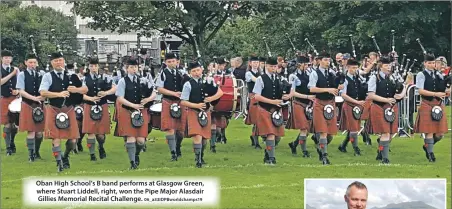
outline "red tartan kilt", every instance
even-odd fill
[[[339,129],[343,131],[347,130],[351,132],[358,132],[361,128],[361,120],[356,120],[353,115],[353,109],[356,105],[346,102],[345,102],[342,107],[342,110],[340,122]]]
[[[20,117],[24,118],[20,120],[19,121],[19,132],[26,132],[24,131],[31,132],[44,132],[45,120],[39,123],[34,122],[32,115],[32,108],[33,107],[28,104],[24,102],[22,102],[21,107]],[[47,117],[45,114],[43,116]],[[34,107],[36,107],[37,106],[32,106]]]
[[[303,130],[307,130],[310,129],[311,123],[313,121],[308,120],[305,114],[305,109],[308,105],[309,104],[300,103],[302,102],[293,101],[292,106],[292,113],[290,118],[288,119],[290,120],[287,124],[286,128],[289,129]]]
[[[69,107],[57,108],[50,105],[46,105],[44,113],[45,113],[45,125],[44,134],[45,138],[50,139],[77,139],[80,137],[79,128],[76,118],[75,114],[74,107]],[[67,114],[69,118],[69,128],[65,129],[58,129],[55,123],[56,119],[55,116],[61,112],[63,112]]]
[[[258,136],[262,136],[273,135],[282,137],[285,133],[284,130],[284,126],[282,125],[279,127],[274,126],[271,117],[272,112],[276,111],[275,110],[271,110],[271,112],[270,112],[263,108],[259,106],[258,105],[257,112],[258,110],[257,115],[258,113],[259,117],[256,124],[256,133]]]
[[[183,106],[180,104],[180,100],[174,100],[162,99],[162,103],[161,122],[161,129],[162,131],[175,130],[181,131],[183,134],[184,129],[183,125],[183,121],[185,121],[184,110]],[[176,119],[170,116],[170,107],[172,103],[177,103],[179,104],[182,111],[182,114],[180,119]]]
[[[108,109],[108,104],[106,104],[102,105],[103,112],[101,120],[97,121],[92,120],[90,114],[90,112],[92,105],[86,104],[84,104],[83,109],[84,107],[82,130],[83,133],[92,134],[110,134],[110,115]]]
[[[257,100],[255,99],[255,95],[254,93],[250,93],[249,96],[250,102],[248,111],[248,115],[245,121],[245,124],[248,125],[252,125],[256,124],[258,116],[258,109]]]
[[[392,134],[397,132],[398,130],[398,107],[396,104],[394,107],[394,114],[396,115],[395,119],[392,124],[392,125],[384,119],[384,110],[390,106],[391,105],[387,104],[382,107],[378,105],[373,103],[371,106],[370,111],[371,112],[367,125],[367,129],[370,134],[379,134],[388,133]]]
[[[368,120],[369,118],[370,111],[370,107],[372,103],[372,100],[368,98],[365,99],[365,104],[363,106],[363,111],[361,116],[361,120]]]
[[[186,123],[186,131],[185,136],[188,137],[193,137],[198,135],[202,136],[202,138],[206,139],[210,139],[211,137],[211,115],[210,111],[206,111],[207,115],[208,123],[205,127],[201,127],[201,126],[198,121],[198,115],[199,111],[186,107],[184,107],[184,111],[183,111],[186,116],[185,125]]]
[[[336,107],[335,100],[326,100],[315,99],[314,103],[313,114],[313,131],[315,131],[315,133],[326,133],[332,135],[336,135],[338,130],[337,121],[337,112],[333,111],[334,115],[332,119],[330,120],[325,119],[323,112],[323,108],[328,104],[332,105],[335,110]]]
[[[444,104],[439,105],[443,111],[443,116],[441,120],[439,121],[435,121],[432,119],[431,112],[433,106],[436,106],[440,104],[440,101],[436,100],[431,101],[423,100],[422,99],[420,107],[418,110],[418,112],[414,129],[415,133],[429,133],[444,134],[448,132],[447,115],[445,111],[445,107]]]
[[[131,117],[131,112],[123,107],[119,107],[118,112],[118,121],[117,128],[118,136],[123,137],[143,137],[143,138],[147,137],[148,133],[148,129],[149,117],[147,113],[147,110],[143,109],[142,108],[141,112],[143,115],[143,119],[144,121],[142,126],[138,128],[136,128],[132,126]]]
[[[220,114],[213,112],[211,114],[212,123],[211,121],[212,125],[216,125],[216,128],[227,128],[227,121],[226,117]]]
[[[1,125],[9,124],[9,122],[10,120],[8,115],[9,111],[8,107],[11,102],[18,97],[14,96],[11,96],[9,97],[1,97],[0,100],[0,121]]]

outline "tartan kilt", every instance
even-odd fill
[[[414,131],[416,133],[429,133],[444,134],[448,132],[447,115],[445,111],[445,106],[440,102],[442,101],[434,100],[430,101],[426,100],[422,100],[419,108],[415,124]],[[440,121],[436,121],[432,119],[431,113],[433,106],[440,106],[443,111],[443,116],[441,120]]]
[[[206,111],[207,115],[208,124],[204,127],[201,126],[198,121],[198,115],[199,111],[197,110],[191,109],[193,108],[184,107],[183,111],[186,116],[185,125],[186,126],[185,130],[185,137],[193,137],[198,135],[202,136],[203,139],[210,139],[211,137],[211,115],[210,111]]]
[[[24,131],[31,132],[43,132],[44,130],[45,122],[45,118],[43,122],[37,123],[33,120],[32,112],[34,107],[40,106],[43,107],[42,105],[38,104],[33,104],[31,105],[25,102],[22,102],[21,107],[20,117],[25,118],[21,120],[19,120],[19,132],[26,132]],[[46,116],[44,113],[44,118]],[[44,107],[43,110],[44,112]]]
[[[90,112],[92,105],[86,104],[85,103],[83,107],[84,109],[82,127],[82,133],[93,134],[110,134],[110,115],[108,109],[108,104],[103,104],[102,106],[102,110],[103,112],[102,117],[99,121],[95,121],[91,119]]]
[[[256,99],[255,98],[255,94],[253,93],[249,93],[249,100],[248,110],[248,114],[246,118],[245,123],[247,125],[252,125],[256,124],[256,123],[258,116],[258,103]]]
[[[180,104],[180,100],[171,100],[163,98],[162,101],[161,122],[161,129],[162,131],[175,130],[180,131],[183,133],[184,130],[183,123],[186,119],[184,117],[184,107]],[[181,118],[178,119],[171,117],[170,112],[170,107],[173,103],[177,103],[180,105],[181,111],[182,113]]]
[[[356,120],[353,115],[353,108],[358,105],[347,102],[345,102],[342,107],[342,111],[339,126],[339,130],[344,131],[349,130],[347,131],[354,132],[358,132],[361,128],[361,120]],[[364,108],[362,107],[361,107],[359,108]]]
[[[305,108],[309,105],[298,101],[293,100],[292,105],[292,110],[291,115],[286,126],[287,129],[305,130],[309,130],[311,125],[312,121],[307,119],[305,112]]]
[[[10,123],[9,110],[9,108],[8,107],[11,102],[17,98],[16,96],[12,96],[8,97],[0,97],[0,121],[1,125],[5,125]]]
[[[370,115],[367,124],[366,128],[368,133],[371,134],[379,134],[388,133],[392,134],[397,132],[398,130],[398,119],[399,121],[398,114],[398,105],[393,106],[395,117],[396,115],[395,119],[392,124],[391,124],[384,119],[384,110],[390,106],[389,104],[385,104],[383,107],[377,104],[373,103],[372,102],[370,109],[371,114]]]
[[[272,109],[269,111],[258,105],[257,109],[257,113],[259,116],[256,125],[256,135],[258,136],[262,136],[273,135],[281,137],[285,135],[284,128],[284,124],[279,127],[274,126],[272,120],[271,115],[274,111],[278,111],[274,109]]]
[[[363,111],[361,116],[361,120],[367,120],[369,119],[370,111],[370,107],[372,103],[372,101],[368,96],[365,100],[365,104],[363,106]]]
[[[333,111],[334,115],[332,119],[330,120],[325,119],[323,112],[323,108],[328,104],[332,105],[334,109],[336,108],[335,101],[334,99],[330,100],[325,100],[315,99],[314,103],[313,114],[313,128],[312,133],[326,133],[330,135],[336,135],[338,130],[337,121],[337,115],[336,111]]]
[[[211,120],[212,125],[216,125],[217,128],[227,128],[228,124],[227,118],[223,115],[221,113],[213,112],[212,111],[211,116],[212,122]]]
[[[146,109],[142,109],[141,112],[143,116],[144,121],[142,126],[138,128],[133,127],[131,120],[131,112],[127,109],[121,106],[118,110],[118,118],[117,127],[117,132],[118,136],[123,137],[143,137],[143,138],[147,137],[148,133],[148,128],[149,118]]]
[[[79,127],[76,118],[75,114],[74,107],[66,107],[60,108],[54,107],[50,105],[45,105],[44,111],[45,115],[45,124],[44,135],[46,139],[76,139],[80,138]],[[58,129],[55,124],[56,120],[56,115],[60,113],[61,111],[67,114],[69,118],[69,127],[66,129]]]

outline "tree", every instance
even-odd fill
[[[35,48],[39,58],[41,68],[48,60],[48,55],[56,51],[56,44],[60,45],[66,58],[71,59],[76,59],[76,57],[69,55],[78,49],[77,35],[77,31],[71,18],[66,16],[59,12],[50,8],[42,8],[35,6],[24,7],[14,6],[2,3],[0,6],[0,12],[3,16],[0,19],[1,30],[2,38],[1,36],[2,49],[6,49],[11,50],[14,56],[14,64],[22,63],[27,53],[32,53],[32,48],[29,35],[33,35]],[[50,31],[54,28],[54,32]]]
[[[213,1],[183,1],[179,2],[171,1],[122,2],[106,1],[76,1],[73,8],[76,13],[84,18],[92,18],[93,21],[87,25],[93,29],[108,30],[115,32],[122,33],[134,31],[139,31],[144,35],[151,36],[153,31],[157,31],[163,34],[171,34],[180,38],[192,47],[192,54],[196,55],[198,51],[203,54],[210,41],[214,38],[223,25],[228,21],[233,21],[238,17],[247,17],[254,14],[276,8],[278,8],[276,3],[251,2]]]

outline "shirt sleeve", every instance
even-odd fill
[[[299,78],[295,76],[295,77],[292,82],[292,89],[295,89],[296,87],[301,85],[301,81],[298,79]]]
[[[153,88],[151,87],[155,86],[155,85],[154,79],[151,74],[148,74],[148,88]]]
[[[50,87],[52,84],[52,78],[50,73],[47,73],[43,75],[41,83],[39,89],[40,92],[44,90],[44,91],[48,91]]]
[[[250,71],[247,71],[245,75],[245,81],[247,82],[251,82],[252,80],[253,75],[252,74]]]
[[[416,76],[416,87],[419,89],[424,89],[425,78],[425,74],[424,76],[423,72],[419,72]]]
[[[188,101],[190,96],[191,89],[191,85],[190,82],[186,82],[183,87],[183,90],[182,90],[180,99],[183,100]]]
[[[118,83],[116,91],[116,96],[119,97],[124,97],[125,95],[125,82],[124,78],[121,78]]]
[[[264,88],[264,84],[262,78],[263,77],[258,77],[256,81],[254,86],[253,93],[261,95],[260,94],[262,93],[262,89]]]
[[[17,77],[16,89],[20,90],[18,89],[20,89],[24,90],[25,88],[25,77],[24,72],[20,72]]]
[[[376,92],[376,82],[377,80],[375,75],[373,75],[369,78],[368,85],[368,92]]]
[[[157,87],[162,87],[163,89],[164,85],[164,82],[166,78],[165,79],[165,75],[163,71],[163,69],[158,75],[158,76],[156,84]]]
[[[312,71],[309,76],[309,82],[307,86],[309,90],[310,88],[311,90],[311,88],[316,86],[318,80],[318,76],[316,71]]]

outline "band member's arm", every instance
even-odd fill
[[[78,88],[74,86],[70,86],[68,87],[68,91],[71,93],[86,94],[88,91],[88,89],[86,85],[81,86],[83,87],[78,87]]]
[[[245,81],[248,82],[252,82],[250,81],[255,82],[256,82],[257,78],[254,76],[253,75],[251,72],[252,71],[247,71],[245,75]]]
[[[362,102],[359,101],[347,95],[347,90],[348,80],[345,80],[344,85],[344,90],[343,88],[342,93],[341,95],[346,102],[349,102],[354,104],[361,105]]]
[[[135,109],[139,109],[140,105],[132,103],[128,101],[124,98],[125,94],[125,89],[126,89],[125,85],[125,81],[124,78],[120,78],[122,79],[118,82],[117,89],[116,93],[117,99],[119,103],[124,105]]]
[[[290,96],[296,97],[302,99],[312,99],[316,97],[314,95],[310,95],[302,94],[295,91],[296,87],[301,85],[301,81],[296,77],[295,77],[292,82],[292,84]]]
[[[15,75],[16,75],[19,70],[17,69],[19,68],[14,67],[14,70],[9,74],[3,78],[1,78],[1,80],[0,84],[3,85],[7,82]]]
[[[164,84],[165,78],[162,79],[162,75],[164,78],[164,72],[162,71],[160,75],[158,77],[156,85],[157,87],[158,92],[161,94],[169,96],[179,97],[179,94],[176,92],[168,90],[164,88]]]
[[[24,72],[20,72],[17,77],[16,89],[18,89],[21,96],[27,99],[38,102],[39,101],[41,101],[41,95],[39,98],[35,96],[33,96],[29,94],[25,91],[25,77]]]
[[[206,107],[205,103],[193,103],[189,102],[189,99],[191,91],[191,86],[190,82],[186,82],[183,87],[183,89],[181,95],[181,104],[184,106],[195,109],[200,109]]]
[[[316,71],[312,71],[309,76],[309,82],[307,86],[309,89],[311,93],[332,93],[332,94],[336,92],[335,96],[337,93],[337,89],[333,88],[320,88],[316,87],[317,82],[318,80],[318,76]]]
[[[261,96],[262,91],[264,87],[264,83],[263,82],[262,77],[259,77],[256,81],[253,91],[254,94],[255,92],[255,99],[259,102],[261,102],[276,105],[280,105],[281,102],[282,104],[282,100],[275,100],[269,99],[263,96]]]
[[[386,98],[376,95],[376,91],[377,85],[376,87],[377,79],[375,75],[372,75],[369,80],[368,83],[368,97],[374,101],[386,103],[393,104],[397,101],[393,98]]]
[[[423,72],[419,72],[416,77],[416,88],[418,88],[418,91],[420,95],[425,96],[429,96],[438,97],[443,96],[442,92],[435,92],[429,91],[424,89],[425,78],[425,74],[424,76]]]
[[[216,100],[222,97],[223,95],[223,90],[222,92],[221,88],[217,88],[217,91],[215,95],[205,98],[205,102],[211,102]]]
[[[52,84],[52,77],[50,73],[46,73],[42,78],[42,80],[40,86],[39,91],[42,97],[49,98],[49,99],[63,97],[69,97],[69,93],[68,91],[56,92],[52,92],[48,91],[50,87]]]

